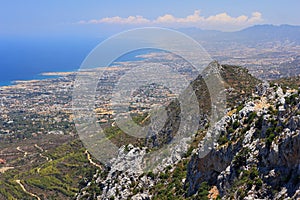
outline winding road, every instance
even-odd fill
[[[85,154],[87,155],[87,159],[88,159],[90,163],[98,168],[102,169],[102,166],[94,162],[91,158],[91,155],[90,154],[86,149]]]
[[[39,197],[36,195],[26,190],[26,189],[22,183],[21,184],[21,180],[17,180],[15,181],[19,184],[23,191],[31,196],[37,198],[35,199],[41,200],[40,197]]]
[[[23,150],[18,146],[16,149],[21,152],[24,153],[24,157],[23,155],[24,158],[27,157],[28,154],[29,153]]]
[[[4,167],[0,168],[0,173],[3,173],[7,171],[7,170],[14,169],[14,167]]]

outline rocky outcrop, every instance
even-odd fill
[[[275,87],[271,88],[264,84],[258,94],[254,99],[245,104],[244,108],[229,117],[225,117],[222,124],[217,130],[221,132],[220,138],[224,138],[211,151],[207,156],[202,157],[197,154],[193,156],[188,166],[187,182],[189,196],[196,195],[202,182],[206,182],[212,186],[217,186],[220,196],[226,199],[257,199],[261,198],[266,199],[283,199],[287,198],[298,199],[300,186],[300,120],[299,116],[295,115],[299,102],[292,105],[285,104],[285,99],[298,95],[297,93],[288,94],[283,94],[282,90]],[[275,107],[282,104],[287,109],[281,113]],[[262,106],[262,102],[267,100],[267,106]],[[201,152],[201,145],[197,152]]]
[[[96,174],[93,179],[86,188],[83,188],[81,192],[77,195],[77,199],[82,199],[91,198],[91,194],[87,193],[93,181],[103,191],[98,195],[98,199],[109,199],[113,197],[117,199],[129,199],[144,200],[151,199],[152,196],[149,191],[153,186],[159,182],[159,180],[154,178],[154,173],[156,174],[163,171],[170,166],[175,166],[183,157],[188,149],[190,140],[189,138],[182,139],[182,141],[168,149],[170,153],[169,156],[163,156],[155,153],[152,158],[161,159],[158,163],[159,164],[149,163],[153,165],[149,165],[148,160],[149,158],[147,152],[150,150],[146,147],[141,148],[139,147],[135,147],[130,144],[119,149],[118,157],[111,162],[111,166],[106,170],[107,172],[104,177],[100,174]]]

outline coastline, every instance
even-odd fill
[[[16,85],[23,83],[35,81],[40,81],[49,79],[53,79],[62,77],[74,74],[80,70],[80,68],[76,68],[75,70],[74,68],[66,71],[50,71],[42,72],[38,74],[32,76],[32,77],[24,79],[19,79],[8,81],[1,81],[0,79],[0,88],[4,87],[8,87]],[[153,53],[160,53],[161,51],[162,50],[144,49],[146,50],[134,51],[121,56],[111,63],[111,65],[117,65],[120,64],[128,62],[136,62],[145,60],[151,58],[153,55]],[[113,70],[113,67],[111,66]]]
[[[25,83],[35,82],[44,80],[53,79],[59,78],[65,76],[72,74],[76,72],[75,70],[71,70],[73,71],[61,72],[44,72],[27,79],[14,80],[10,81],[0,81],[0,88],[4,87],[8,87],[20,84]]]

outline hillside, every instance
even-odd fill
[[[119,159],[108,171],[108,177],[97,176],[90,182],[102,189],[98,195],[102,199],[220,199],[284,199],[289,198],[297,200],[300,196],[300,173],[298,168],[300,161],[299,156],[299,137],[300,115],[299,90],[291,90],[286,88],[288,83],[295,85],[295,79],[280,80],[270,86],[268,83],[260,83],[248,74],[243,68],[231,66],[219,66],[222,74],[227,85],[228,105],[238,105],[230,108],[228,113],[210,131],[221,134],[213,149],[205,157],[201,157],[202,145],[202,140],[207,134],[207,128],[199,130],[185,155],[174,152],[169,160],[158,169],[144,173],[120,167],[126,165],[128,161],[143,156],[143,150],[129,145],[129,157],[123,152],[123,159]],[[76,199],[92,199],[93,193],[88,186],[83,189]],[[137,165],[137,161],[130,164]],[[286,83],[281,87],[281,83]]]
[[[9,161],[9,165],[14,167],[12,169],[2,173],[0,177],[0,200],[15,199],[72,199],[82,186],[86,184],[85,180],[90,179],[96,171],[99,168],[90,163],[89,156],[79,140],[74,137],[71,141],[67,140],[60,144],[49,147],[40,143],[39,146],[35,143],[41,142],[31,139],[33,144],[27,144],[23,141],[18,143],[20,150],[26,150],[27,154],[17,159],[13,158],[13,163]],[[44,136],[48,143],[58,141],[58,139],[54,137]]]
[[[193,81],[191,85],[198,99],[202,118],[199,122],[199,131],[189,139],[185,139],[171,150],[171,155],[165,159],[162,163],[147,171],[141,170],[140,161],[147,152],[154,152],[172,142],[179,125],[178,117],[181,111],[177,101],[172,102],[167,109],[169,118],[161,131],[143,140],[128,136],[116,126],[112,127],[107,126],[105,132],[112,142],[121,147],[119,153],[119,157],[114,160],[110,166],[101,166],[85,149],[77,137],[48,135],[41,138],[19,141],[16,146],[11,146],[7,143],[2,153],[6,153],[13,150],[19,153],[16,158],[10,158],[9,163],[14,169],[8,170],[1,175],[0,199],[131,199],[251,199],[255,198],[274,199],[299,198],[299,144],[300,109],[298,89],[300,85],[299,77],[280,79],[270,83],[262,82],[250,75],[247,69],[238,66],[224,65],[213,62],[211,66],[217,68],[222,78],[225,87],[227,112],[212,128],[208,122],[211,109],[208,91],[202,76]],[[202,156],[204,141],[215,135],[221,135],[215,142],[213,148],[206,156]],[[147,113],[140,116],[135,116],[134,121],[142,125],[147,122]],[[0,164],[4,167],[9,165]]]
[[[246,102],[241,110],[235,110],[227,116],[223,118],[215,128],[216,131],[220,132],[220,137],[214,149],[206,157],[200,158],[195,153],[188,165],[187,175],[188,195],[198,194],[202,184],[204,183],[208,184],[208,188],[216,187],[221,197],[232,199],[285,199],[289,197],[293,199],[298,199],[300,183],[298,166],[300,162],[299,155],[299,122],[300,118],[299,113],[299,90],[287,90],[284,92],[281,87],[277,86],[269,87],[265,84],[259,92]],[[198,152],[202,149],[200,144]]]

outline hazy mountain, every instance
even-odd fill
[[[191,36],[196,39],[202,40],[217,41],[224,41],[247,42],[258,42],[281,41],[288,41],[293,42],[300,43],[300,26],[284,25],[277,26],[275,25],[255,25],[244,29],[240,31],[232,32],[226,32],[210,30],[204,30],[197,28],[191,28],[177,29]]]

